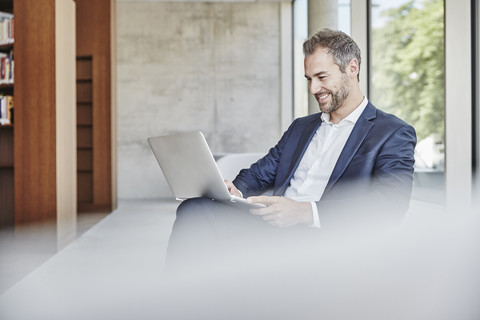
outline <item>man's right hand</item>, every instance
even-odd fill
[[[232,182],[226,179],[224,181],[227,187],[230,194],[239,197],[243,197],[242,193],[240,192]]]

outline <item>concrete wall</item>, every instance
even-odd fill
[[[119,199],[168,197],[170,192],[146,142],[146,137],[191,130],[202,130],[214,153],[239,152],[265,152],[280,138],[280,40],[280,3],[262,3],[138,2],[117,2],[117,42],[118,174]]]

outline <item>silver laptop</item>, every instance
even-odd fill
[[[181,200],[197,197],[207,197],[222,202],[244,207],[263,207],[263,205],[246,203],[246,199],[230,195],[204,136],[200,131],[196,131],[148,138],[147,140],[176,199]]]

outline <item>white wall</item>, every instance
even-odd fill
[[[281,130],[280,114],[280,41],[280,3],[264,3],[140,2],[117,2],[117,42],[118,174],[118,191],[120,199],[165,197],[171,194],[146,142],[146,137],[176,132],[202,129],[214,153],[235,152],[265,152],[279,139]]]

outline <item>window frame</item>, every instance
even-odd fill
[[[472,90],[475,82],[472,74],[464,70],[473,70],[472,51],[472,20],[464,17],[471,17],[472,0],[444,0],[445,24],[445,137],[445,205],[453,211],[460,207],[469,206],[472,202],[474,155],[478,157],[479,141],[474,148],[474,135],[478,137],[478,126],[480,122],[477,113],[476,120],[476,127],[469,119],[474,119],[474,110],[478,110],[478,101],[476,109],[473,103],[472,92],[478,97],[479,88],[477,83],[475,90]],[[352,36],[360,47],[363,54],[361,81],[362,90],[369,95],[369,80],[371,61],[369,53],[370,33],[370,12],[372,0],[352,1],[351,16]],[[475,78],[478,79],[478,65]],[[473,133],[475,126],[477,131]]]

